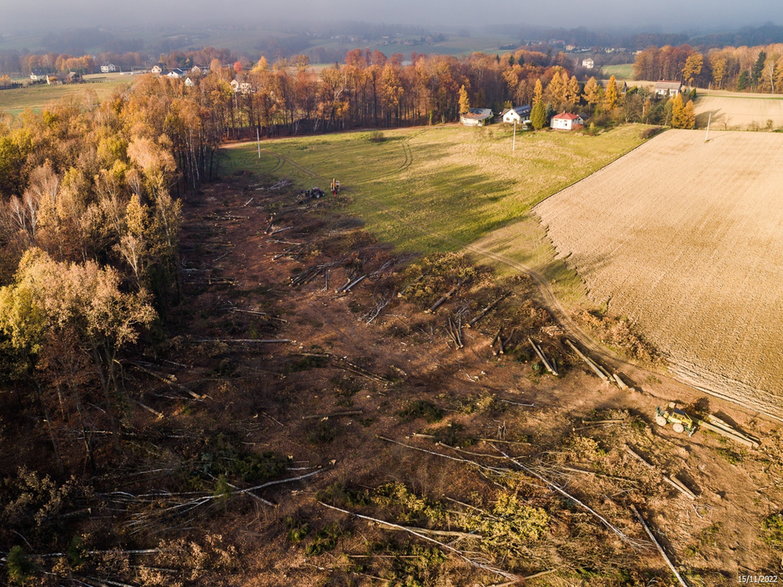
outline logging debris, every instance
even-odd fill
[[[635,505],[631,504],[631,509],[643,527],[645,531],[668,566],[675,576],[682,587],[689,587],[672,562],[659,542],[656,538],[651,528],[644,519]]]
[[[511,295],[511,292],[506,292],[489,304],[479,312],[479,314],[469,321],[466,325],[468,328],[472,327],[479,321],[483,318],[496,307],[502,301]]]
[[[536,354],[542,362],[545,368],[553,375],[557,377],[559,374],[553,365],[547,358],[540,347],[528,336],[527,338],[529,342]]]

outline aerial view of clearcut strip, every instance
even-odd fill
[[[780,357],[783,346],[783,244],[783,136],[771,133],[714,132],[707,142],[703,131],[672,130],[663,134],[591,176],[539,204],[534,210],[541,218],[556,249],[582,275],[594,303],[607,304],[612,313],[624,315],[637,322],[654,344],[669,357],[672,371],[683,380],[752,407],[783,416],[783,381]]]

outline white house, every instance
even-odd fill
[[[38,70],[33,70],[30,74],[30,80],[34,82],[45,81],[46,81],[47,77],[48,74],[40,71]]]
[[[674,96],[678,93],[682,92],[682,83],[678,81],[666,81],[662,80],[655,83],[655,95],[665,97],[670,96]]]
[[[529,105],[524,105],[508,109],[503,115],[503,122],[510,124],[519,124],[523,123],[529,119],[531,108]]]
[[[230,82],[231,89],[236,93],[248,94],[254,92],[254,89],[251,83],[247,82],[241,82],[235,79]]]
[[[159,64],[155,64],[157,65],[152,66],[150,70],[151,73],[157,75],[161,75],[159,74],[163,73],[163,67]]]
[[[179,79],[184,77],[186,76],[185,72],[181,69],[177,68],[175,68],[168,72],[167,77],[175,79]]]
[[[582,60],[581,64],[583,68],[588,69],[593,69],[595,64],[594,65],[594,60],[591,58],[587,58]]]
[[[466,126],[483,126],[488,123],[493,115],[492,109],[482,108],[471,108],[468,112],[460,115],[460,122]]]
[[[565,130],[580,130],[584,125],[584,120],[577,114],[563,112],[552,117],[550,125],[552,129]]]
[[[100,68],[101,73],[109,73],[116,72],[117,68],[115,64],[109,63],[110,64],[101,65]]]
[[[191,79],[190,77],[187,77],[184,83],[186,87],[193,87],[195,84]]]

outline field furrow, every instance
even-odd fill
[[[609,304],[611,312],[634,319],[658,347],[670,357],[675,372],[683,379],[737,399],[770,406],[783,415],[783,369],[780,363],[783,334],[783,135],[767,133],[716,133],[708,143],[700,131],[668,131],[590,177],[538,205],[535,210],[542,219],[559,254],[575,267],[586,283],[592,301]]]

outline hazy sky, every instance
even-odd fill
[[[0,0],[0,31],[21,33],[20,29],[47,29],[80,26],[102,26],[121,29],[125,24],[205,22],[212,18],[243,23],[270,18],[292,21],[357,20],[373,22],[432,25],[528,24],[561,27],[587,26],[659,28],[665,31],[722,26],[734,28],[742,26],[782,21],[780,0],[658,0],[643,2],[632,0],[606,0],[599,2],[564,0],[554,3],[526,0],[223,0]]]

